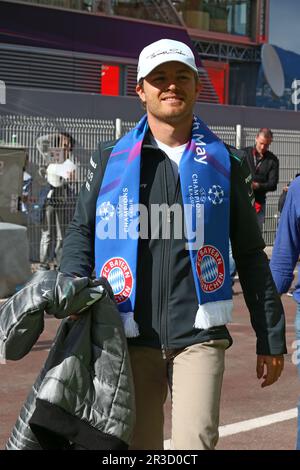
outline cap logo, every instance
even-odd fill
[[[154,52],[145,58],[149,59],[153,59],[160,55],[173,54],[177,54],[185,56],[189,56],[181,50],[176,48],[172,48],[167,50],[162,51]]]

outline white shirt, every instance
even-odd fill
[[[154,137],[153,136],[154,142],[153,142],[155,146],[156,143],[156,146],[166,153],[169,158],[170,158],[175,178],[177,179],[178,178],[179,170],[179,164],[184,151],[188,143],[188,142],[182,145],[174,147],[171,147],[161,142]]]

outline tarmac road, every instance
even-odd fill
[[[295,448],[296,425],[295,410],[300,393],[296,367],[291,360],[291,355],[293,351],[295,304],[292,298],[285,295],[282,297],[286,314],[288,354],[285,358],[285,367],[282,376],[277,383],[270,387],[262,389],[256,375],[255,337],[250,323],[248,310],[245,305],[240,286],[237,282],[235,287],[234,306],[234,321],[229,327],[234,340],[233,346],[227,351],[226,360],[226,367],[222,397],[220,424],[220,438],[217,449],[224,450],[291,450]],[[45,330],[32,350],[26,357],[19,361],[15,362],[10,361],[0,366],[0,388],[1,392],[0,413],[0,449],[3,449],[23,403],[47,355],[59,323],[56,319],[46,315],[45,322]],[[166,444],[169,445],[171,405],[169,398],[166,404],[165,434]]]

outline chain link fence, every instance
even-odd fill
[[[50,138],[63,132],[71,135],[74,141],[73,156],[76,167],[75,177],[69,184],[71,197],[67,198],[57,209],[58,218],[61,223],[58,231],[55,219],[51,227],[51,246],[49,250],[50,261],[54,258],[55,247],[61,237],[65,234],[66,227],[72,218],[75,206],[75,200],[86,175],[86,171],[91,154],[96,150],[99,142],[113,140],[115,136],[115,122],[110,120],[68,119],[59,118],[55,119],[39,117],[15,116],[0,116],[0,145],[7,145],[24,147],[29,157],[26,170],[32,177],[33,182],[28,204],[28,212],[27,217],[30,248],[30,257],[32,262],[38,262],[40,258],[41,235],[46,228],[44,224],[45,220],[43,212],[41,196],[45,197],[45,188],[47,188],[45,155],[37,148],[37,140],[43,136]]]
[[[9,116],[0,116],[0,145],[15,145],[24,147],[28,154],[29,159],[27,171],[33,178],[33,184],[28,206],[28,229],[31,261],[38,261],[40,257],[40,244],[43,222],[36,214],[41,214],[39,197],[41,190],[47,183],[45,177],[46,162],[44,157],[37,147],[37,139],[42,136],[58,134],[62,132],[70,134],[74,140],[73,157],[76,164],[76,176],[70,184],[72,195],[70,199],[64,201],[62,217],[63,221],[62,234],[64,234],[67,224],[72,217],[75,206],[74,202],[82,184],[85,180],[87,168],[91,154],[96,150],[100,142],[112,141],[128,132],[137,122],[114,120],[76,119],[59,118],[55,119],[39,117],[17,116]],[[279,183],[276,192],[268,193],[266,213],[266,219],[263,236],[267,245],[273,245],[278,219],[278,199],[283,187],[300,171],[300,132],[296,131],[273,129],[274,140],[270,149],[278,156],[280,164]],[[209,126],[226,143],[243,147],[254,145],[257,129],[238,126]],[[52,257],[55,250],[56,239],[53,233],[52,248]]]

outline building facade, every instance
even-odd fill
[[[192,46],[205,69],[200,73],[203,85],[199,101],[218,104],[255,105],[256,82],[260,58],[260,46],[268,40],[268,0],[197,0],[169,1],[57,0],[8,1],[0,0],[0,7],[0,49],[1,79],[7,86],[39,89],[121,96],[134,96],[137,59],[139,50],[149,42],[165,37],[184,41]]]

